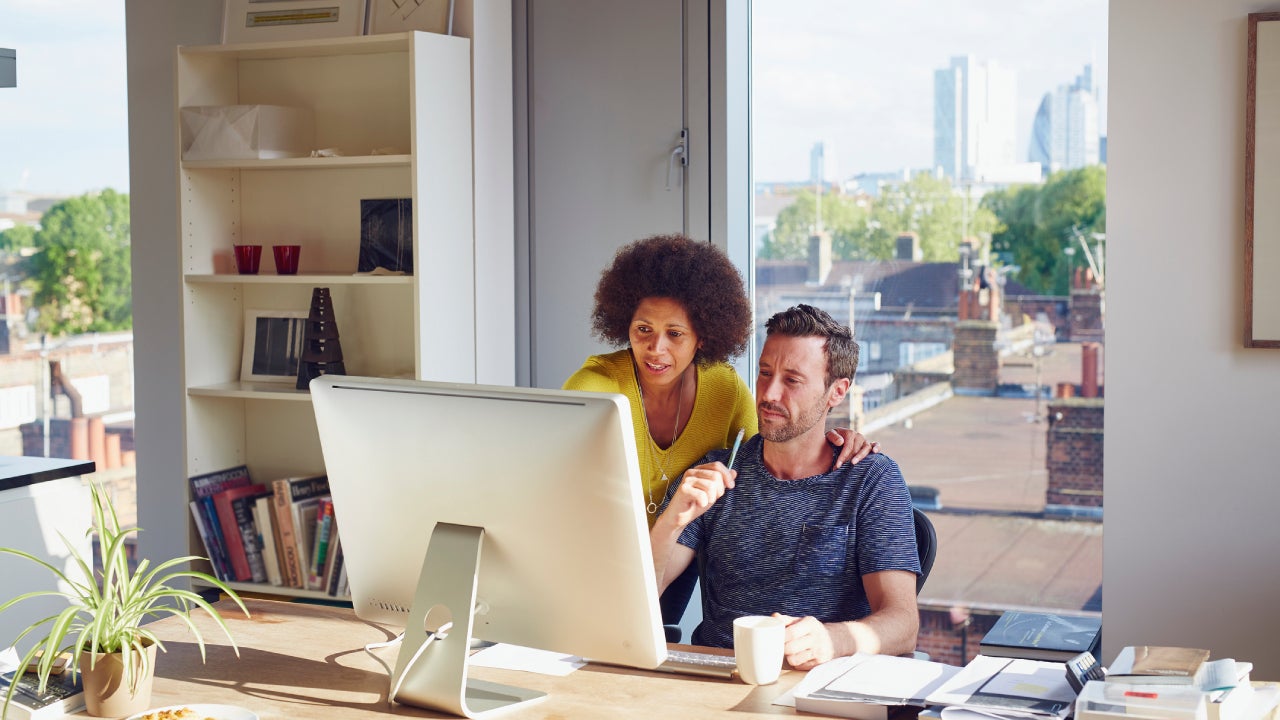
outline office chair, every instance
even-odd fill
[[[934,563],[936,552],[937,538],[935,529],[931,521],[925,513],[918,508],[912,507],[913,518],[921,572],[917,579],[917,596],[922,589]]]
[[[926,514],[914,506],[912,512],[921,572],[916,581],[917,596],[923,587],[933,566],[936,554],[937,538],[935,528]],[[671,603],[664,604],[664,630],[667,642],[676,643],[681,641],[682,633],[678,623],[690,598],[686,593],[676,609],[671,607]],[[696,579],[696,564],[692,564],[685,574],[689,575],[691,570]],[[676,610],[673,617],[672,610]]]

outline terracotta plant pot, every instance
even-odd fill
[[[157,648],[153,645],[148,645],[146,651],[148,658],[148,671],[144,676],[140,656],[133,656],[135,680],[135,687],[131,688],[123,681],[124,664],[119,653],[99,654],[86,652],[81,655],[80,666],[85,692],[86,710],[89,715],[99,717],[124,717],[144,711],[150,706]]]

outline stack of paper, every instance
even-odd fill
[[[867,720],[885,720],[911,708],[917,709],[925,704],[925,698],[960,669],[954,666],[907,657],[861,654],[839,658],[814,669],[790,692],[775,700],[775,704],[793,706],[800,711]]]
[[[1064,718],[1070,715],[1075,704],[1076,694],[1067,681],[1064,664],[1045,661],[991,657],[978,655],[946,683],[926,698],[929,704],[974,710],[987,717],[1026,718]]]

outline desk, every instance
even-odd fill
[[[217,603],[241,650],[238,660],[218,627],[200,611],[192,616],[207,642],[208,662],[203,665],[189,630],[176,618],[166,618],[151,625],[168,650],[158,656],[152,706],[199,703],[237,704],[256,712],[262,720],[290,718],[336,720],[392,714],[419,717],[447,717],[412,707],[387,705],[387,673],[362,650],[365,644],[389,639],[393,635],[377,625],[357,619],[352,610],[263,600],[246,601],[253,618],[248,619],[227,601]],[[589,664],[564,678],[478,667],[470,671],[473,677],[545,691],[549,696],[533,706],[502,715],[515,718],[731,718],[742,720],[769,715],[797,716],[793,709],[770,704],[804,674],[786,670],[778,684],[756,687],[739,682]]]

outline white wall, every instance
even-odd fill
[[[1104,656],[1107,661],[1125,644],[1177,644],[1210,648],[1213,655],[1254,661],[1257,679],[1280,679],[1280,560],[1276,560],[1280,542],[1280,445],[1275,418],[1280,406],[1280,351],[1243,349],[1243,212],[1245,72],[1248,12],[1280,9],[1280,3],[1239,0],[1112,0],[1110,14],[1108,269],[1106,348],[1106,531],[1104,555]]]
[[[222,0],[129,0],[126,7],[133,302],[138,509],[139,525],[147,530],[139,535],[138,546],[143,557],[172,557],[174,547],[186,549],[187,525],[183,429],[185,421],[181,350],[181,265],[178,226],[177,142],[173,117],[175,45],[220,42]]]

